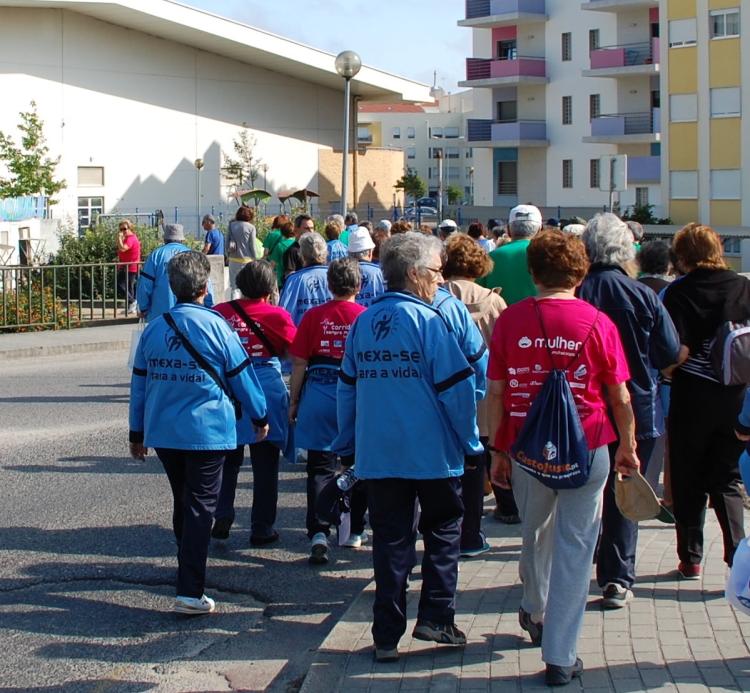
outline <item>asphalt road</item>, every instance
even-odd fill
[[[277,548],[251,549],[248,542],[252,479],[248,463],[241,472],[237,506],[238,520],[228,542],[212,544],[209,559],[207,593],[217,598],[217,613],[205,617],[180,617],[170,612],[176,566],[170,522],[171,497],[165,476],[155,456],[139,463],[127,457],[128,376],[125,351],[5,361],[0,381],[0,690],[97,691],[298,690],[317,648],[351,601],[371,579],[370,549],[333,551],[334,561],[320,570],[307,564],[308,541],[304,531],[304,476],[301,467],[283,466],[278,526],[282,539]]]

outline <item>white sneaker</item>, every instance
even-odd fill
[[[341,545],[342,547],[353,548],[359,548],[368,542],[369,536],[365,529],[361,534],[350,534],[349,538]]]
[[[137,301],[133,301],[133,302],[129,304],[127,312],[130,313],[137,313],[138,311],[138,305]]]
[[[328,542],[327,537],[322,531],[314,535],[311,540],[311,553],[309,559],[309,563],[316,565],[326,564],[328,561]]]
[[[174,612],[183,614],[196,615],[211,613],[215,610],[215,601],[204,594],[201,598],[195,598],[180,596],[176,596],[173,608]]]

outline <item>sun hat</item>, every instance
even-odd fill
[[[180,241],[185,240],[184,230],[182,224],[164,224],[164,241]]]
[[[365,227],[359,227],[349,233],[348,248],[349,252],[355,253],[364,252],[373,249],[375,245],[367,228]]]
[[[668,524],[673,524],[675,520],[671,512],[661,503],[648,482],[637,469],[630,470],[630,476],[624,476],[618,472],[615,481],[615,497],[617,506],[623,516],[634,522],[655,519]]]

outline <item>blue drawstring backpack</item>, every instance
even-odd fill
[[[570,386],[565,373],[581,355],[598,319],[599,311],[582,346],[563,369],[556,368],[538,304],[534,299],[534,304],[550,362],[550,373],[532,404],[516,441],[511,450],[514,458],[522,469],[548,487],[556,490],[578,488],[584,485],[589,477],[592,458]]]

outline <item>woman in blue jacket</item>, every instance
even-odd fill
[[[173,494],[173,527],[178,547],[177,595],[173,609],[178,613],[199,614],[214,611],[215,602],[204,594],[206,564],[212,521],[218,498],[225,455],[237,447],[236,422],[238,417],[252,422],[259,442],[268,434],[265,397],[240,340],[222,317],[202,305],[206,296],[210,266],[206,257],[199,252],[189,251],[176,254],[168,264],[169,284],[178,302],[175,308],[149,323],[142,336],[136,353],[131,381],[130,422],[130,452],[135,459],[144,459],[150,447],[154,448],[166,471]]]

